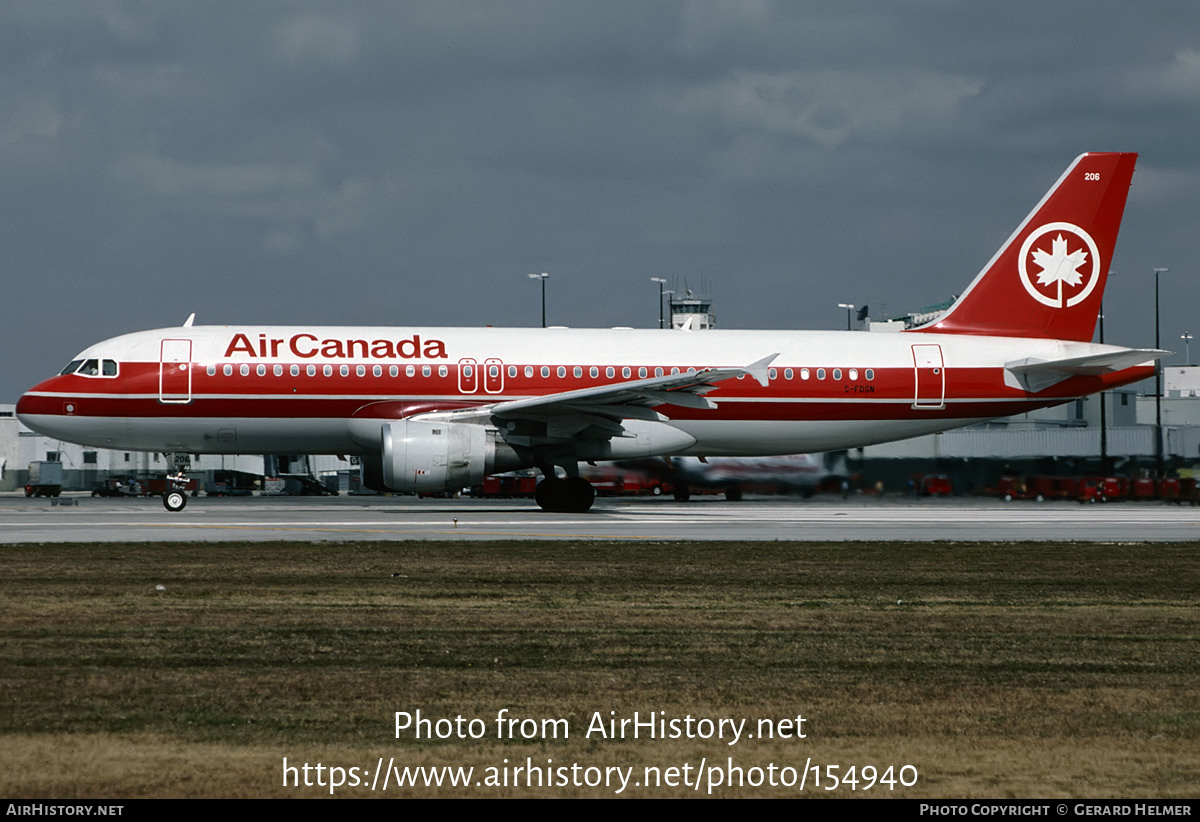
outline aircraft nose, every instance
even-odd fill
[[[30,389],[19,398],[16,404],[15,413],[20,422],[28,428],[43,434],[54,435],[52,431],[47,431],[46,423],[62,413],[61,401],[56,407],[54,398],[44,395],[48,390],[48,381],[43,381]]]

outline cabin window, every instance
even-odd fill
[[[306,372],[307,376],[311,377],[315,377],[317,372],[316,366],[310,363],[306,368]]]
[[[273,368],[273,372],[274,376],[279,377],[283,375],[283,368],[281,364],[276,364]]]
[[[532,366],[527,365],[524,369],[524,376],[527,378],[532,378],[534,375],[534,370]]]
[[[542,366],[540,370],[541,376],[543,378],[548,378],[550,375],[550,368],[547,366]]]
[[[589,370],[589,376],[592,378],[597,378],[599,375],[599,369],[593,365]]]
[[[826,372],[824,368],[818,368],[816,374],[817,380],[824,380],[826,376]]]
[[[366,369],[364,365],[358,365],[355,370],[356,376],[360,377],[364,377],[366,374]]]
[[[398,377],[399,373],[398,366],[392,364],[389,368],[389,377],[394,378]]]
[[[341,365],[339,369],[340,376],[345,377],[349,376],[349,369],[348,365]]]
[[[855,369],[850,369],[848,373],[848,378],[853,381],[858,379],[858,371]]]
[[[438,367],[438,375],[441,377],[446,377],[448,373],[447,366],[443,365]]]
[[[244,377],[249,375],[250,371],[248,364],[241,364],[239,370],[239,374]]]
[[[206,374],[209,376],[216,376],[216,364],[209,364],[206,368]]]
[[[382,371],[382,366],[378,365],[374,365],[372,369],[372,375],[375,377],[381,377],[383,372]]]
[[[323,368],[322,372],[324,377],[329,377],[333,375],[333,369],[332,365],[326,364]]]
[[[627,366],[622,368],[622,378],[628,379],[632,377],[632,372],[630,367]]]
[[[874,374],[873,369],[869,368],[865,370],[865,379],[871,382],[874,378]]]
[[[638,374],[639,378],[646,378],[648,373],[646,367],[639,367]]]
[[[488,367],[488,376],[494,378],[499,377],[499,369],[496,365],[492,365]]]
[[[785,379],[790,380],[794,379],[794,372],[792,368],[787,368],[784,372]]]
[[[769,379],[773,380],[777,378],[778,374],[777,369],[771,367],[768,372]]]
[[[610,379],[615,378],[615,368],[611,366],[607,366],[605,370],[606,377]]]
[[[299,365],[293,364],[289,368],[289,372],[290,376],[295,377],[300,376],[300,369]]]
[[[431,377],[431,366],[425,364],[422,368],[422,377]]]
[[[664,375],[664,370],[660,367],[655,367],[654,373],[656,377],[660,377]]]
[[[834,368],[833,371],[832,376],[834,380],[840,380],[842,377],[842,372],[840,368]]]
[[[579,366],[575,366],[573,369],[573,374],[576,379],[582,377],[582,368]]]
[[[560,378],[565,378],[566,374],[566,368],[563,366],[559,366],[557,369],[557,376]]]
[[[229,377],[227,376],[232,376],[233,372],[233,366],[230,364],[225,364],[223,367],[223,375]]]
[[[263,364],[259,364],[256,369],[257,376],[262,377],[266,375],[266,366]]]
[[[415,377],[416,373],[415,366],[411,365],[407,365],[405,371],[405,375],[410,378]]]
[[[518,370],[516,366],[508,366],[508,376],[511,378],[515,378],[518,374]]]
[[[473,368],[471,365],[468,364],[463,366],[463,376],[468,379],[472,377],[474,373]]]

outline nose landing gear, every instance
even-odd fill
[[[168,473],[166,478],[167,486],[162,496],[163,505],[166,510],[174,513],[183,510],[187,501],[187,487],[189,481],[185,471],[190,467],[190,455],[185,453],[181,454],[164,453],[167,462],[173,464],[175,468],[174,473]]]

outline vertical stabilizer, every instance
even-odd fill
[[[1137,156],[1133,153],[1090,153],[1079,156],[953,305],[938,320],[914,330],[925,332],[1045,338],[1081,341],[1091,341]]]

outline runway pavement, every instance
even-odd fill
[[[300,541],[566,539],[579,540],[738,540],[869,541],[986,540],[1031,541],[1185,541],[1200,538],[1200,507],[1154,502],[1124,502],[1083,506],[1074,502],[1005,502],[975,499],[865,499],[764,497],[732,503],[717,497],[702,497],[685,504],[662,498],[600,498],[591,512],[577,515],[551,514],[539,510],[531,500],[444,500],[391,497],[298,498],[294,497],[194,498],[182,513],[167,513],[158,499],[107,499],[68,494],[56,501],[0,494],[0,543],[32,542],[293,540]]]

